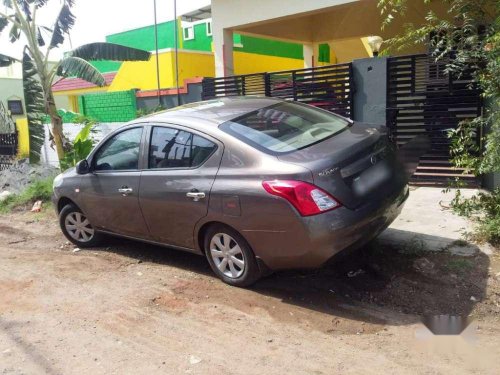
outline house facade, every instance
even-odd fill
[[[92,63],[105,77],[106,83],[105,87],[98,87],[77,78],[63,78],[52,85],[57,103],[67,103],[63,108],[67,110],[93,116],[101,121],[126,121],[135,117],[135,111],[144,108],[155,108],[158,104],[158,82],[160,89],[161,106],[170,107],[177,105],[177,94],[179,94],[180,104],[200,100],[200,84],[203,77],[215,77],[215,64],[213,46],[212,22],[211,18],[188,21],[181,19],[158,24],[158,53],[156,52],[154,24],[144,27],[106,36],[107,42],[148,50],[152,53],[152,58],[145,62],[129,62],[99,61]],[[239,74],[249,74],[264,70],[269,71],[300,68],[304,66],[303,46],[301,44],[234,33],[233,40],[235,71]],[[319,60],[323,64],[330,64],[331,56],[326,45]],[[175,28],[177,24],[178,42],[175,46]],[[176,80],[176,62],[178,66],[178,86]],[[134,105],[130,99],[134,97],[137,99]],[[157,77],[157,60],[159,69],[159,77]]]

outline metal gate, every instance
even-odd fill
[[[17,135],[15,124],[10,114],[5,108],[2,102],[0,102],[0,171],[8,168],[12,163],[15,159],[17,153],[18,139],[18,133]]]
[[[388,126],[392,127],[396,142],[401,146],[415,136],[422,134],[428,135],[431,141],[431,148],[428,153],[422,156],[418,167],[412,178],[412,183],[426,185],[442,185],[458,177],[468,185],[478,185],[474,175],[462,175],[463,170],[453,168],[450,162],[450,141],[447,136],[448,129],[457,127],[462,120],[474,118],[481,114],[481,101],[480,94],[469,73],[459,77],[454,77],[445,72],[446,61],[435,62],[434,58],[424,54],[398,57],[392,57],[388,59],[388,79],[387,112]]]
[[[352,79],[352,63],[347,63],[304,69],[291,70],[268,73],[262,73],[203,79],[202,86],[202,96],[204,100],[227,96],[256,95],[289,99],[313,105],[341,115],[347,117],[352,117],[352,90],[353,86]]]

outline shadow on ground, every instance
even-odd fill
[[[320,270],[278,272],[260,281],[250,289],[253,293],[246,293],[243,298],[240,289],[231,296],[231,289],[219,282],[187,287],[183,291],[184,295],[193,296],[201,291],[194,289],[207,287],[206,291],[223,299],[223,303],[241,309],[240,303],[260,304],[254,293],[281,300],[283,304],[291,305],[335,317],[351,319],[374,324],[403,325],[420,321],[422,315],[453,315],[468,316],[477,302],[485,298],[489,263],[489,258],[476,248],[475,254],[467,257],[453,255],[446,251],[429,251],[421,246],[408,231],[409,240],[397,246],[376,240],[359,250],[340,256]],[[205,259],[196,255],[122,239],[110,239],[109,251],[141,261],[167,265],[214,277]],[[447,242],[445,238],[435,237],[435,241]],[[457,246],[475,246],[459,242]]]

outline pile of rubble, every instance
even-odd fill
[[[8,169],[0,171],[0,194],[6,192],[13,194],[17,194],[24,190],[27,186],[35,181],[48,178],[56,175],[61,172],[53,166],[49,165],[32,165],[27,162],[27,160],[19,160],[12,164]]]

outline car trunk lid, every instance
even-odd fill
[[[389,141],[383,127],[379,127],[362,123],[354,123],[347,129],[336,135],[318,143],[292,153],[279,156],[280,160],[304,166],[312,171],[314,184],[328,192],[342,204],[350,209],[354,209],[373,199],[383,199],[391,196],[402,188],[406,183],[404,171],[396,159],[393,145]]]

